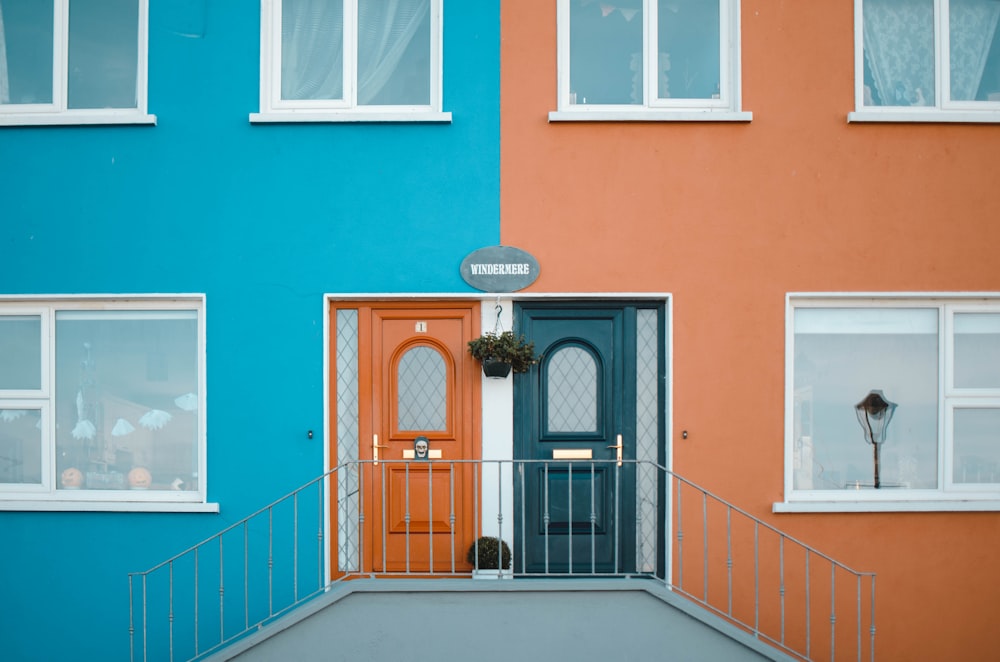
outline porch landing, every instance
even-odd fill
[[[367,660],[449,660],[470,659],[479,662],[544,659],[637,660],[656,658],[706,662],[793,659],[666,589],[659,581],[636,578],[614,579],[511,579],[497,580],[450,579],[361,579],[336,583],[327,592],[206,659],[215,662],[234,660],[246,662],[286,659]]]

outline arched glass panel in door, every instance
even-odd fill
[[[597,432],[599,394],[598,363],[590,352],[579,346],[570,345],[559,349],[548,359],[545,388],[547,413],[546,418],[547,431],[550,433]]]
[[[446,431],[447,413],[447,374],[445,358],[436,349],[426,346],[417,346],[406,351],[399,361],[397,376],[397,428],[401,431]]]

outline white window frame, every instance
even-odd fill
[[[720,0],[720,91],[718,99],[659,99],[656,67],[647,66],[650,60],[657,57],[658,0],[643,0],[644,103],[615,105],[571,103],[570,76],[570,0],[558,0],[557,11],[558,58],[558,110],[549,112],[549,121],[713,121],[748,122],[752,120],[752,113],[741,109],[741,93],[740,0]]]
[[[953,443],[951,423],[955,408],[1000,407],[1000,389],[958,389],[954,387],[953,358],[953,340],[954,314],[963,312],[1000,313],[1000,293],[868,293],[844,294],[788,293],[786,297],[784,458],[784,501],[772,504],[775,512],[1000,511],[1000,484],[954,484],[953,479]],[[932,308],[938,310],[938,437],[937,488],[929,489],[858,490],[795,490],[794,485],[794,393],[795,311],[806,308],[841,308],[845,307],[882,309],[899,308]]]
[[[69,0],[47,0],[53,2],[54,19],[53,24],[53,87],[52,102],[43,104],[0,104],[0,126],[82,125],[121,124],[156,124],[156,117],[147,113],[148,50],[148,0],[138,0],[138,28],[136,96],[136,108],[67,109],[69,21]]]
[[[890,106],[870,106],[864,104],[864,77],[863,0],[854,0],[855,68],[855,111],[848,114],[848,122],[881,122],[900,123],[911,122],[934,123],[1000,123],[1000,102],[980,101],[952,101],[947,98],[950,94],[950,59],[949,0],[934,0],[935,84],[935,94],[934,105],[910,107]]]
[[[282,100],[280,96],[281,86],[281,30],[282,0],[261,0],[260,87],[259,112],[250,114],[250,122],[256,123],[327,122],[451,122],[451,113],[442,111],[443,81],[443,0],[429,0],[431,42],[430,103],[426,105],[358,105],[356,99],[357,66],[356,62],[357,14],[357,0],[344,0],[344,100]]]
[[[7,315],[37,315],[41,318],[42,376],[40,388],[27,390],[0,390],[0,409],[15,409],[42,410],[42,479],[39,485],[8,484],[0,486],[0,511],[122,511],[145,512],[218,512],[219,505],[207,502],[207,463],[205,394],[206,328],[204,295],[177,295],[80,296],[58,297],[0,296],[0,313]],[[198,389],[198,441],[199,487],[197,491],[73,490],[57,489],[55,453],[55,403],[54,399],[56,338],[54,331],[57,311],[107,311],[111,310],[130,312],[148,310],[173,310],[194,312],[197,316]]]

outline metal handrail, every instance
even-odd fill
[[[328,590],[334,583],[357,577],[469,577],[465,554],[470,541],[459,539],[461,509],[471,504],[472,535],[512,539],[512,577],[647,577],[753,636],[800,660],[833,659],[845,646],[860,661],[875,660],[875,574],[852,569],[659,464],[630,460],[449,460],[411,461],[354,461],[339,465],[224,529],[147,570],[129,573],[129,633],[132,661],[200,659],[249,634]],[[386,476],[398,469],[396,507],[401,510],[401,565],[390,568],[388,538]],[[530,481],[539,480],[540,539],[530,543],[526,527]],[[601,479],[613,480],[613,515],[602,519],[597,496]],[[597,542],[600,535],[613,537],[613,557],[609,567],[598,566]],[[442,486],[414,478],[430,468],[447,476]],[[419,517],[447,522],[439,534],[432,525],[418,526]],[[472,494],[461,493],[459,486],[471,471]],[[635,526],[625,526],[620,517],[635,508]],[[448,513],[434,515],[435,490]],[[565,496],[552,486],[558,474],[565,483]],[[557,514],[572,524],[556,532]],[[528,564],[529,551],[542,560],[537,568]],[[585,492],[581,501],[573,499],[574,483]],[[636,490],[622,491],[624,480],[634,481]],[[567,542],[557,549],[560,532]],[[382,494],[370,494],[377,483]],[[574,504],[585,512],[573,515]]]

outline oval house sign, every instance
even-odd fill
[[[518,248],[506,246],[491,246],[479,249],[469,254],[461,263],[461,275],[464,281],[474,288],[488,292],[513,292],[531,285],[539,276],[539,265],[537,260],[530,254]]]

